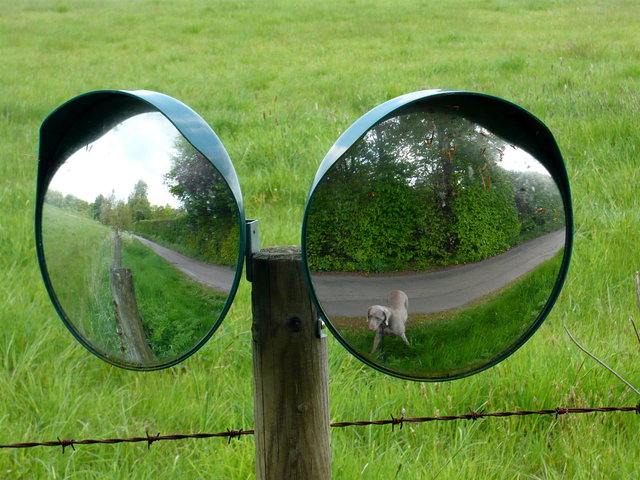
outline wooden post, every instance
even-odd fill
[[[121,237],[116,230],[114,233],[114,259],[112,267],[117,268],[121,268],[122,266],[121,242]]]
[[[120,268],[112,267],[110,270],[111,286],[116,318],[116,324],[120,326],[124,338],[126,342],[129,360],[135,363],[149,363],[155,361],[155,356],[148,343],[146,335],[144,331],[142,320],[138,308],[137,303],[131,270],[127,268]]]
[[[110,270],[111,287],[116,318],[116,324],[119,328],[127,346],[128,356],[130,361],[143,364],[155,361],[155,356],[149,345],[144,331],[142,319],[138,309],[131,269],[121,267],[121,237],[116,231],[114,239],[114,263]]]
[[[317,314],[309,296],[303,274],[299,247],[275,247],[262,250],[253,256],[252,306],[253,310],[253,353],[256,471],[258,480],[284,479],[323,480],[331,478],[330,422],[328,399],[328,370],[327,339],[319,334]]]

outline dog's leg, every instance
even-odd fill
[[[409,341],[408,340],[406,337],[405,333],[403,331],[400,336],[406,345],[410,345]]]
[[[370,353],[373,354],[376,350],[377,349],[382,337],[382,333],[378,330],[377,329],[373,344],[373,347]]]

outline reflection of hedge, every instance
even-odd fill
[[[455,258],[462,263],[478,261],[505,251],[517,243],[520,230],[520,224],[515,206],[513,201],[513,197],[509,198],[502,192],[498,190],[487,190],[482,187],[472,186],[466,189],[464,194],[454,200],[453,207],[455,221],[451,228],[451,232],[458,242]]]
[[[561,197],[554,182],[547,176],[535,172],[523,173],[514,173],[514,181],[516,185],[515,200],[521,226],[521,241],[560,229],[565,225],[564,210]]]
[[[435,266],[474,262],[502,253],[518,243],[564,227],[564,208],[556,184],[548,173],[523,159],[524,152],[454,112],[448,107],[421,112],[411,111],[386,119],[367,132],[332,166],[314,192],[307,219],[306,242],[309,266],[315,270],[382,272],[402,270],[425,270]],[[521,167],[512,169],[504,166],[514,161]]]
[[[374,272],[427,269],[434,266],[477,261],[504,252],[519,241],[520,224],[513,197],[514,191],[513,185],[507,175],[502,175],[502,182],[494,182],[492,189],[470,184],[459,191],[453,200],[450,211],[446,211],[437,197],[422,189],[412,187],[403,182],[366,183],[361,181],[336,183],[329,181],[320,186],[314,197],[308,221],[307,240],[308,257],[311,269]]]
[[[412,188],[402,184],[379,183],[372,184],[358,192],[341,189],[334,191],[325,191],[331,200],[329,203],[322,200],[323,194],[314,202],[314,211],[309,228],[308,243],[309,257],[318,263],[311,268],[322,270],[336,269],[343,270],[382,271],[402,269],[413,260],[415,253],[415,233],[419,226],[419,218],[425,214],[412,197]]]
[[[169,220],[144,220],[135,223],[132,228],[139,235],[180,251],[187,255],[197,257],[210,263],[225,265],[233,265],[237,262],[238,248],[238,227],[236,223],[231,226],[226,222],[211,220],[206,223],[196,223],[186,216],[177,219]]]

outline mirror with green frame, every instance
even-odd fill
[[[360,359],[386,373],[416,380],[443,380],[468,375],[498,362],[524,342],[547,314],[564,277],[568,216],[560,187],[546,166],[550,162],[523,148],[529,144],[504,137],[466,112],[464,105],[440,104],[419,104],[397,110],[377,122],[334,159],[315,186],[308,201],[303,238],[306,265],[314,297],[334,333],[346,347]]]
[[[66,324],[83,344],[103,359],[122,367],[136,369],[155,369],[175,363],[202,345],[221,321],[237,282],[240,242],[240,225],[238,207],[230,187],[211,161],[195,148],[161,112],[152,110],[125,116],[86,137],[80,135],[60,149],[41,200],[40,239],[50,293]]]

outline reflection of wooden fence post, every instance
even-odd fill
[[[155,357],[148,343],[144,330],[142,320],[138,309],[131,269],[121,267],[121,237],[116,233],[114,239],[114,262],[110,271],[111,285],[117,325],[119,325],[128,348],[130,361],[137,363],[147,363],[155,361]]]
[[[121,237],[118,232],[114,232],[114,259],[112,267],[117,268],[122,268],[121,241]]]
[[[317,315],[310,299],[303,275],[299,247],[276,247],[262,250],[253,256],[252,304],[253,308],[253,352],[256,465],[257,479],[296,479],[315,480],[331,478],[331,457],[328,396],[328,371],[327,338],[320,338]]]

